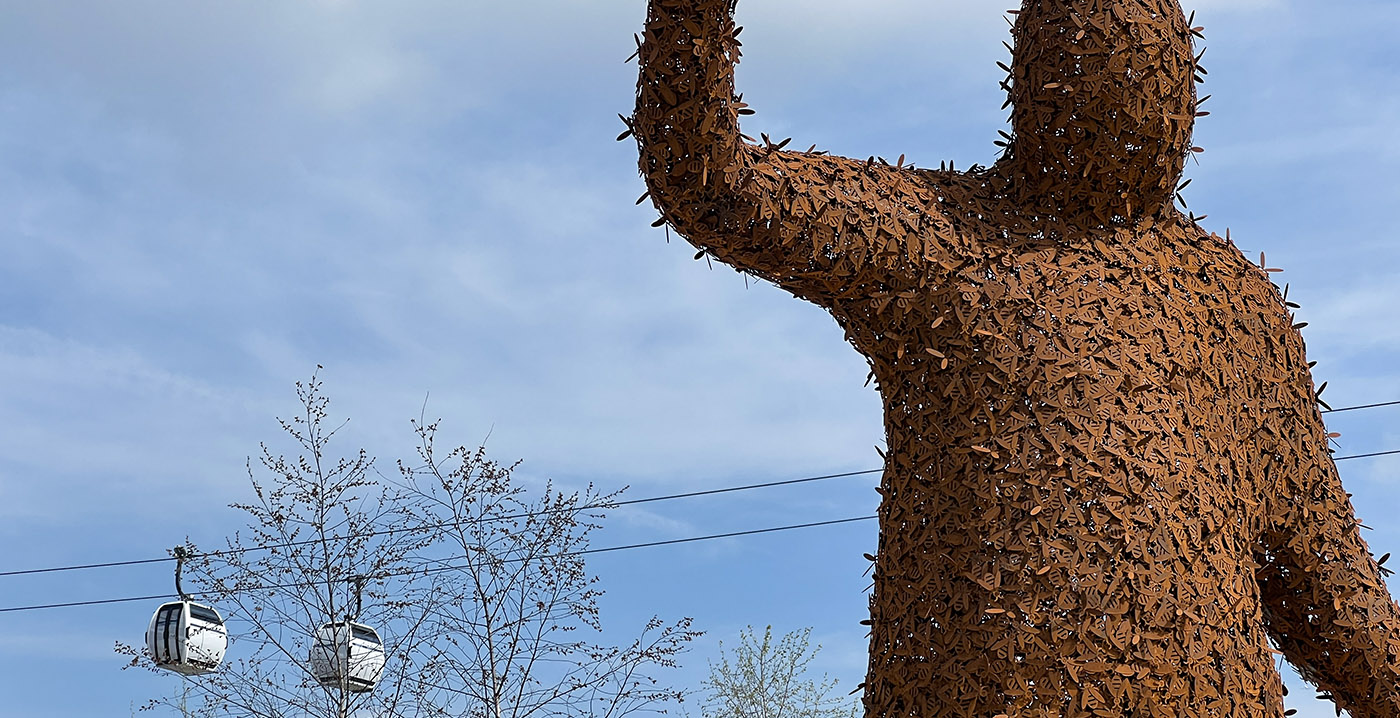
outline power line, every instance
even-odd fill
[[[175,599],[180,597],[174,594],[156,595],[110,599],[50,604],[18,607],[0,608],[0,613],[18,612],[36,610],[112,604],[142,601],[149,601]]]
[[[1392,401],[1387,402],[1338,408],[1334,409],[1327,409],[1320,412],[1324,414],[1337,413],[1393,406],[1400,406],[1400,401]]]
[[[633,543],[560,553],[552,557],[584,556],[595,554],[689,543],[743,536],[754,536],[787,530],[810,529],[863,521],[874,521],[876,516],[871,515],[783,526],[772,526],[762,529],[737,530],[733,532],[660,540],[656,542]],[[613,505],[642,504],[653,501],[667,501],[676,498],[686,498],[777,486],[788,486],[800,483],[882,472],[883,469],[869,469],[862,472],[853,472],[830,474],[757,484],[716,488],[710,490],[643,498],[624,502],[620,501]],[[160,600],[180,598],[172,593],[152,596],[131,596],[127,598],[88,600],[77,600],[65,603],[48,603],[44,605],[0,607],[0,613],[30,612],[28,610],[65,609],[71,607],[108,605],[112,603],[131,603],[140,600]],[[142,564],[168,560],[173,558],[148,558],[138,561],[113,561],[107,564],[90,564],[80,567],[41,568],[27,571],[11,571],[1,575],[18,575],[45,572],[75,570],[79,568]],[[434,574],[438,572],[463,570],[463,565],[441,565],[441,567],[418,570],[386,572],[366,578],[389,578],[412,574]],[[1333,462],[1355,459],[1368,459],[1377,456],[1389,456],[1400,455],[1400,448],[1395,451],[1386,451],[1344,456],[1334,456]],[[330,581],[320,581],[307,584],[286,584],[258,586],[247,591],[264,591],[268,589],[293,588],[323,584]],[[235,551],[223,551],[223,553],[242,553],[255,550],[268,550],[271,546],[257,546]],[[507,558],[507,563],[514,563],[519,558]],[[542,515],[550,512],[536,512],[528,515]],[[601,505],[591,508],[607,508]]]
[[[493,518],[489,521],[500,521],[535,517],[567,511],[584,511],[596,509],[605,509],[649,503],[800,484],[842,478],[881,473],[884,469],[872,469],[729,487],[620,501],[554,509],[547,511],[521,513]],[[174,561],[173,557],[166,557],[106,562],[0,572],[0,578],[6,577],[94,569],[131,566]],[[307,539],[298,541],[236,549],[219,550],[202,553],[202,556],[213,557],[279,549],[320,543],[320,539]],[[446,522],[409,529],[388,529],[365,533],[363,538],[413,531],[426,531],[460,525],[467,525],[488,519],[467,522]]]
[[[681,538],[564,552],[540,558],[556,558],[605,553],[756,535],[853,523],[877,519],[876,515],[869,515],[849,518]],[[61,608],[68,608],[145,601],[165,600],[179,597],[173,594],[156,595],[0,608],[0,613],[10,613]],[[374,579],[462,570],[468,566],[453,565],[433,568],[386,572],[365,577]],[[298,583],[258,586],[248,588],[243,591],[261,591],[275,589],[300,588],[329,583],[340,583],[336,579]],[[525,559],[511,558],[504,562],[518,562]]]
[[[808,483],[827,480],[882,473],[883,468],[840,473],[674,494],[621,501],[562,508],[538,512],[528,512],[469,522],[446,522],[415,528],[388,529],[362,534],[364,538],[414,531],[425,531],[485,521],[500,521],[535,517],[566,511],[583,511],[597,509],[607,509],[649,503]],[[0,571],[0,578],[51,573],[153,564],[174,561],[173,557],[160,557],[18,570]],[[202,553],[203,557],[215,557],[294,547],[321,543],[320,538],[234,549],[217,550]],[[1337,413],[1394,406],[1400,406],[1400,400],[1324,410],[1320,413]],[[1394,450],[1333,458],[1334,462],[1396,455],[1400,455],[1400,450]]]
[[[1340,457],[1333,458],[1334,462],[1375,457],[1396,455],[1400,454],[1400,450],[1388,451]]]

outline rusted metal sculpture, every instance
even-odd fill
[[[649,0],[636,113],[626,120],[639,141],[641,170],[661,218],[703,252],[829,310],[870,363],[884,403],[888,447],[871,613],[872,643],[864,701],[870,716],[1276,718],[1282,714],[1281,686],[1268,641],[1355,718],[1400,717],[1400,609],[1388,593],[1335,470],[1298,326],[1269,272],[1174,208],[1198,107],[1194,33],[1176,0],[1025,0],[1014,22],[1015,47],[1008,81],[1013,129],[996,164],[958,172],[784,150],[784,143],[746,141],[737,119],[750,111],[733,92],[733,69],[740,56],[733,0]]]

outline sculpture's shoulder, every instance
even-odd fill
[[[1162,333],[1176,337],[1197,336],[1221,343],[1243,336],[1273,341],[1279,333],[1291,331],[1292,321],[1281,290],[1272,280],[1278,273],[1249,260],[1230,240],[1207,231],[1184,216],[1149,219],[1130,225],[1081,229],[1041,216],[1017,215],[975,230],[982,234],[983,257],[960,270],[957,275],[967,285],[986,293],[992,284],[1005,285],[996,296],[1045,309],[1106,332],[1123,321],[1130,325],[1129,333]]]
[[[902,156],[892,161],[881,157],[861,159],[830,155],[815,151],[797,152],[751,147],[737,184],[746,188],[759,220],[777,227],[783,241],[809,243],[818,254],[829,254],[854,273],[873,269],[894,284],[953,270],[982,255],[986,239],[995,233],[995,217],[989,212],[984,181],[972,170],[918,168],[906,163]]]
[[[1174,337],[1173,352],[1180,357],[1217,358],[1292,371],[1304,363],[1305,347],[1284,288],[1275,282],[1280,270],[1266,265],[1264,255],[1252,260],[1230,239],[1205,230],[1195,223],[1184,219],[1138,230],[1115,247],[1132,267],[1145,299],[1159,314],[1157,322],[1163,332]]]
[[[1223,237],[1201,228],[1193,222],[1179,221],[1160,228],[1154,235],[1156,242],[1144,242],[1144,246],[1160,246],[1167,250],[1164,266],[1178,282],[1182,282],[1205,304],[1231,308],[1235,312],[1246,311],[1278,320],[1287,316],[1282,288],[1274,281],[1281,269],[1265,266],[1265,256],[1261,253],[1256,261],[1247,256],[1227,235]]]

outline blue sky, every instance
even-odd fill
[[[882,420],[863,362],[825,313],[725,269],[692,261],[693,250],[652,228],[631,144],[612,142],[632,104],[636,66],[624,64],[646,12],[643,0],[249,0],[245,2],[0,0],[0,559],[0,570],[158,555],[185,537],[210,545],[240,525],[227,503],[248,496],[244,461],[296,405],[291,385],[320,365],[335,411],[353,418],[341,446],[392,460],[411,451],[409,424],[425,400],[451,440],[472,445],[488,435],[495,459],[523,459],[526,478],[632,487],[631,497],[877,467]],[[1388,0],[1205,0],[1189,4],[1207,28],[1210,115],[1199,124],[1188,199],[1207,225],[1285,270],[1328,401],[1337,406],[1400,399],[1400,247],[1393,208],[1400,207],[1400,6]],[[743,0],[745,54],[737,81],[757,113],[744,128],[854,157],[906,155],[919,165],[990,163],[1002,114],[1003,8],[971,0]],[[604,619],[621,641],[648,615],[691,616],[706,631],[676,681],[697,685],[719,639],[733,639],[743,625],[813,626],[823,668],[852,688],[864,672],[865,560],[876,539],[868,524],[600,556],[592,564],[609,589]],[[118,715],[176,682],[119,672],[113,641],[137,641],[154,606],[133,605],[0,615],[0,675],[9,690],[0,717]],[[619,511],[596,542],[604,546],[859,515],[874,511],[873,479],[850,480]],[[165,566],[0,579],[0,606],[160,593],[171,588]],[[1400,458],[1347,462],[1341,470],[1376,553],[1400,549]],[[1400,408],[1334,415],[1345,454],[1400,448]],[[1333,714],[1289,675],[1299,718]]]

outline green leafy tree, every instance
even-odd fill
[[[710,675],[703,685],[706,694],[702,709],[702,718],[853,718],[860,713],[859,702],[835,691],[838,681],[823,674],[818,677],[810,675],[809,667],[821,649],[820,645],[811,648],[809,640],[811,628],[806,628],[786,634],[774,641],[772,626],[767,626],[761,639],[757,638],[753,626],[741,630],[738,644],[728,653],[721,642],[719,661],[710,663]]]

